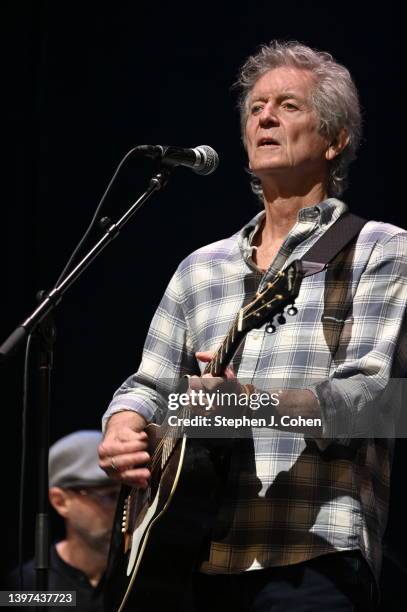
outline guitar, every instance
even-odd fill
[[[105,585],[105,612],[144,611],[152,612],[163,609],[173,612],[181,612],[184,608],[184,596],[192,572],[202,558],[205,545],[209,542],[228,475],[228,466],[233,441],[197,439],[189,436],[183,424],[185,419],[191,416],[191,406],[183,406],[178,413],[177,425],[170,425],[167,418],[161,425],[151,424],[147,426],[150,460],[147,466],[152,474],[147,490],[122,486],[114,524]],[[224,371],[243,339],[249,331],[268,323],[268,331],[274,331],[273,318],[278,315],[277,322],[284,323],[284,308],[291,304],[286,313],[293,316],[297,311],[294,305],[304,273],[301,261],[295,260],[261,291],[257,293],[254,300],[240,309],[231,328],[212,359],[205,368],[204,373],[219,377]]]

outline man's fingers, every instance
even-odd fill
[[[128,454],[114,455],[109,456],[100,460],[99,465],[104,470],[109,472],[109,476],[113,472],[122,472],[137,466],[143,466],[147,464],[150,459],[150,455],[147,452],[141,451],[140,452]]]
[[[198,360],[205,363],[211,361],[214,356],[215,353],[208,351],[202,351],[200,352],[196,352],[195,355]],[[233,370],[229,365],[225,370],[224,374],[224,378],[229,379],[237,378]],[[213,376],[210,374],[203,374],[204,378]]]
[[[199,351],[201,352],[196,352],[195,355],[198,360],[206,363],[207,362],[211,361],[214,355],[214,352],[208,351]]]
[[[126,470],[122,472],[112,472],[108,475],[113,479],[122,484],[125,484],[131,487],[146,489],[149,485],[149,482],[151,475],[150,471],[146,468],[138,468],[136,469]]]
[[[104,439],[102,444],[107,441],[116,441],[120,443],[124,443],[131,442],[135,440],[146,440],[148,437],[146,432],[142,431],[138,432],[126,427],[127,428],[112,428],[107,431]]]
[[[123,411],[115,414],[109,419],[106,433],[104,439],[98,448],[99,458],[99,466],[114,480],[135,487],[146,488],[151,475],[146,465],[151,460],[148,451],[148,434],[141,428],[146,426],[146,420],[138,414],[127,411]]]
[[[224,377],[225,376],[227,380],[234,379],[236,378],[236,375],[233,369],[229,366],[225,369]]]
[[[150,471],[146,468],[139,468],[137,469],[131,469],[120,473],[120,478],[121,482],[130,486],[136,486],[140,488],[146,488],[150,479],[151,475]]]
[[[99,446],[98,450],[100,459],[117,455],[120,455],[138,452],[138,451],[147,450],[148,446],[148,438],[144,431],[140,433],[132,439],[127,441],[122,441],[113,436],[107,435],[104,441]]]

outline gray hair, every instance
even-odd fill
[[[249,109],[249,99],[251,91],[258,79],[271,69],[282,66],[288,66],[311,71],[316,78],[316,83],[311,95],[311,103],[320,121],[319,132],[331,141],[335,140],[343,127],[347,130],[349,142],[343,151],[328,163],[328,195],[333,196],[341,196],[347,185],[348,166],[356,157],[356,152],[361,140],[361,113],[357,89],[348,70],[343,66],[335,61],[329,53],[317,51],[296,41],[285,42],[274,40],[268,45],[263,45],[255,55],[249,57],[242,67],[235,86],[240,90],[238,105],[240,113],[242,137],[245,145],[245,130]],[[262,198],[262,190],[260,180],[252,173],[252,190]]]

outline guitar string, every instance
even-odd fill
[[[153,454],[152,458],[150,461],[151,466],[154,467],[156,466],[157,462],[160,458],[160,452],[163,448],[167,439],[171,437],[176,440],[181,436],[175,434],[175,431],[181,430],[181,427],[175,427],[177,428],[172,427],[170,428],[166,422],[165,431]],[[186,407],[183,407],[182,412],[186,413],[185,412]],[[173,447],[167,451],[172,453]]]

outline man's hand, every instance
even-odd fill
[[[147,435],[144,429],[147,423],[143,417],[135,412],[126,410],[115,414],[109,419],[104,439],[98,449],[101,468],[112,478],[133,487],[147,488],[151,473],[145,466],[149,460]]]
[[[196,358],[203,363],[207,363],[211,361],[214,357],[215,353],[208,351],[201,351],[195,353]],[[224,376],[222,378],[227,380],[236,379],[236,376],[232,368],[229,365],[225,370]],[[211,374],[204,374],[203,377],[213,378]]]
[[[211,403],[210,408],[204,398],[198,406],[194,405],[194,413],[209,416],[220,414],[227,417],[238,417],[243,410],[236,405],[229,398],[224,405],[222,395],[223,393],[227,399],[232,394],[236,396],[247,394],[247,390],[238,380],[232,368],[229,365],[225,370],[223,376],[215,377],[210,374],[204,374],[200,377],[192,375],[189,379],[189,392],[201,393],[203,398],[207,395],[214,397],[215,393],[219,398],[221,404]],[[206,350],[205,352],[196,352],[196,358],[203,363],[209,363],[215,354]]]

